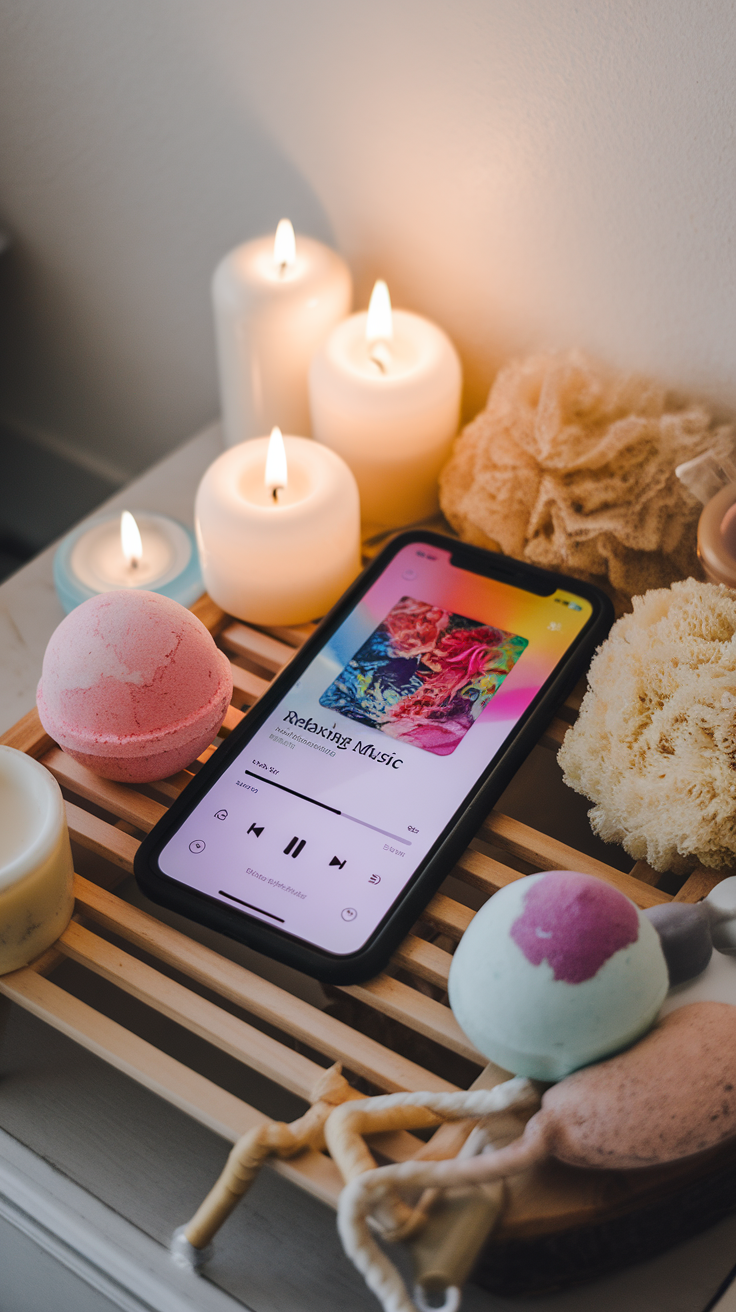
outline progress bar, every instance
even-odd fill
[[[261,782],[277,788],[301,799],[328,810],[338,815],[342,814],[338,809],[325,804],[269,779],[245,769],[245,774],[251,777],[257,778]]]
[[[393,834],[356,817],[351,816],[341,811],[340,814],[345,818],[377,832],[392,839],[406,846],[411,846],[411,841],[399,836]]]
[[[250,777],[257,778],[261,783],[265,783],[333,813],[360,825],[368,828],[406,846],[412,845],[410,840],[392,833],[351,815],[345,813],[340,810],[255,773],[249,770],[245,770],[245,774]]]

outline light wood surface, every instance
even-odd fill
[[[10,729],[0,737],[0,745],[9,746],[25,752],[31,756],[38,758],[55,744],[42,726],[35,706]]]
[[[411,1089],[451,1090],[452,1085],[431,1075],[415,1063],[368,1038],[324,1012],[150,916],[77,875],[75,882],[76,904],[87,918],[103,929],[114,933],[173,969],[185,970],[190,979],[294,1038],[315,1048],[331,1060],[342,1060],[356,1073],[387,1092]],[[66,941],[63,936],[60,945],[66,951]]]
[[[601,877],[644,908],[668,901],[672,895],[657,887],[659,876],[642,862],[626,873],[494,809],[453,870],[455,895],[437,893],[381,977],[334,991],[335,1004],[325,1008],[270,981],[117,896],[110,888],[77,876],[77,915],[53,950],[32,966],[0,980],[0,992],[228,1140],[266,1118],[249,1104],[74,996],[52,977],[59,962],[67,961],[302,1100],[325,1065],[342,1060],[349,1077],[374,1091],[450,1090],[472,1079],[486,1062],[461,1031],[448,1005],[446,991],[452,951],[474,916],[473,906],[531,870],[572,868]],[[78,848],[124,878],[131,874],[138,844],[193,775],[188,771],[143,789],[100,779],[50,742],[34,710],[2,739],[42,760],[64,788],[71,836]],[[500,1238],[533,1236],[580,1225],[624,1210],[669,1188],[674,1174],[644,1180],[546,1165],[513,1181]],[[255,703],[315,626],[263,631],[231,620],[205,597],[194,608],[232,660],[234,695],[218,743],[242,720],[241,706]],[[334,1205],[341,1182],[325,1154],[308,1153],[276,1167],[306,1191]],[[539,741],[555,749],[576,715],[582,693],[578,687]],[[412,1135],[383,1136],[376,1148],[390,1161],[416,1154],[421,1145]],[[675,898],[696,901],[722,876],[698,870],[683,883]],[[367,1019],[365,1025],[351,1023],[351,1006]]]

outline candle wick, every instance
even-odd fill
[[[288,267],[288,261],[282,261],[279,266],[279,277],[283,277]]]
[[[390,349],[385,340],[379,339],[370,343],[369,356],[370,360],[380,371],[384,375],[388,373],[391,362],[391,354]]]
[[[132,570],[137,570],[139,565],[139,561],[136,557],[132,557],[129,563]]]
[[[272,496],[274,501],[278,501],[278,492],[282,489],[278,486],[274,486],[272,490]]]

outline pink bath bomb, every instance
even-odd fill
[[[127,782],[146,782],[165,778],[192,762],[216,736],[230,701],[233,687],[229,663],[201,621],[179,603],[158,594],[141,590],[118,590],[93,597],[72,611],[56,629],[47,646],[37,696],[41,724],[63,750],[102,777]]]

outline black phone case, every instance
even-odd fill
[[[359,983],[378,974],[452,868],[559,706],[586,667],[596,646],[604,639],[615,617],[609,598],[595,586],[498,555],[433,532],[407,531],[395,537],[363,571],[257,703],[182,792],[140,846],[133,866],[139,887],[154,902],[216,930],[252,948],[330,984]],[[348,956],[335,956],[260,922],[170,878],[159,869],[158,856],[181,821],[245,745],[391,559],[400,550],[414,542],[451,551],[460,566],[545,596],[559,588],[590,600],[594,612],[560,664],[524,713],[510,738],[455,813],[399,897],[362,949]]]

